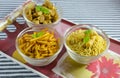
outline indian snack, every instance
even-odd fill
[[[66,39],[66,43],[70,48],[72,50],[78,54],[82,56],[96,56],[103,52],[106,48],[107,46],[105,38],[104,40],[103,37],[98,34],[95,30],[89,29],[86,30],[80,29],[78,30],[77,30],[71,33]]]
[[[20,50],[26,55],[32,58],[34,58],[38,59],[47,57],[51,56],[55,54],[59,48],[59,39],[55,38],[54,33],[55,32],[50,32],[46,30],[48,29],[44,29],[38,32],[34,31],[33,33],[26,33],[18,39],[18,42]]]
[[[56,22],[59,18],[58,13],[56,7],[52,4],[53,3],[48,0],[44,0],[46,1],[41,5],[36,4],[38,5],[36,5],[32,8],[30,8],[26,9],[26,15],[27,19],[36,24],[50,24]]]

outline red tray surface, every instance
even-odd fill
[[[15,21],[15,22],[12,24],[16,26],[16,31],[14,32],[9,32],[9,31],[5,29],[6,30],[2,31],[6,33],[8,37],[4,40],[0,40],[0,50],[1,50],[7,54],[8,55],[12,57],[13,52],[16,50],[15,45],[15,41],[16,37],[19,33],[21,31],[25,28],[29,26],[26,25],[26,23],[22,24],[19,24],[19,23]],[[63,49],[55,61],[48,65],[43,67],[39,67],[33,66],[29,64],[26,63],[26,65],[27,65],[36,70],[48,76],[49,77],[54,78],[52,77],[56,74],[52,71],[52,69],[57,63],[60,58],[66,50],[65,49],[64,47]],[[75,24],[63,19],[62,19],[60,23],[55,27],[58,32],[62,35],[64,34],[65,30],[71,26],[75,25]],[[120,46],[120,42],[110,38],[110,48],[109,49],[119,54],[120,54],[120,48],[119,50]]]

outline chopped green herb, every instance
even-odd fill
[[[35,38],[36,38],[36,34],[32,34],[32,37]]]
[[[35,8],[36,11],[40,11],[40,6],[37,5]]]
[[[45,33],[41,31],[42,32],[37,33],[37,37],[41,36]]]
[[[43,6],[37,5],[35,8],[36,11],[41,11],[45,14],[49,14],[50,13],[48,8],[47,8]]]
[[[33,34],[32,35],[33,38],[36,38],[41,36],[44,35],[44,32],[40,31],[42,32],[40,32]]]
[[[90,40],[90,36],[91,30],[86,30],[85,33],[85,37],[83,39],[83,44],[85,44]]]
[[[84,44],[88,42],[90,39],[90,37],[89,36],[85,36],[83,40],[83,42]]]
[[[86,30],[85,33],[87,35],[89,35],[91,32],[90,28],[89,30]]]

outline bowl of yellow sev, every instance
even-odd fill
[[[38,3],[32,2],[24,7],[23,12],[23,16],[26,21],[29,27],[30,26],[46,26],[53,27],[57,25],[61,20],[62,15],[62,11],[61,6],[60,8],[57,4],[53,4],[50,0],[42,0],[44,1],[40,0],[42,1]]]
[[[77,62],[83,64],[88,64],[96,60],[107,52],[109,47],[110,43],[108,36],[100,29],[99,28],[92,25],[76,25],[68,29],[65,33],[64,38],[65,36],[64,41],[64,43],[68,53],[71,58]]]
[[[24,29],[24,30],[19,33],[16,39],[16,48],[19,54],[23,57],[25,61],[32,65],[37,66],[45,66],[49,64],[55,60],[58,55],[61,51],[63,46],[63,41],[61,35],[54,29],[50,27],[36,26],[32,26],[34,27],[28,27]]]

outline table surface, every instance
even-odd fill
[[[77,24],[92,24],[97,26],[101,29],[106,32],[107,35],[118,40],[120,40],[120,4],[120,0],[50,0],[53,2],[61,6],[63,10],[63,18],[64,18]],[[15,77],[22,78],[40,78],[39,76],[30,70],[18,64],[13,61],[12,61],[5,56],[1,54],[0,55],[0,69],[2,72],[0,71],[0,78],[17,78]],[[0,19],[2,19],[13,10],[24,2],[26,0],[0,0]],[[10,25],[7,29],[12,32],[13,30],[14,32],[16,28],[14,26]],[[0,39],[3,39],[7,37],[4,32],[0,32]],[[21,23],[25,21],[21,18],[17,18],[17,21]],[[16,72],[16,69],[20,69],[18,70]]]

